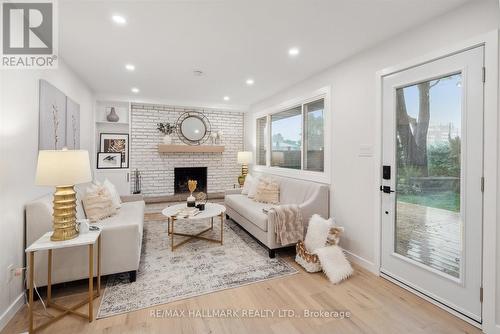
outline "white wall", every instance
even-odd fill
[[[373,236],[377,235],[374,224],[374,218],[377,206],[374,193],[380,184],[374,173],[380,166],[375,166],[374,157],[358,157],[360,145],[374,145],[376,133],[375,125],[376,97],[375,73],[382,69],[396,65],[476,36],[499,28],[498,2],[492,0],[467,5],[445,15],[395,37],[388,41],[348,59],[251,107],[246,117],[245,142],[247,150],[254,145],[254,120],[252,114],[315,90],[325,86],[332,86],[331,98],[332,118],[331,126],[332,136],[332,185],[331,190],[332,204],[331,211],[339,224],[345,227],[346,231],[342,238],[342,246],[366,265],[374,268],[377,252]]]
[[[10,282],[7,268],[11,263],[16,267],[23,267],[24,251],[24,205],[29,201],[50,191],[51,189],[34,186],[34,179],[38,150],[38,101],[39,79],[44,79],[51,83],[80,105],[81,141],[81,149],[87,149],[91,148],[91,125],[93,121],[93,94],[90,90],[61,60],[57,70],[6,70],[0,71],[0,248],[0,318],[0,330],[10,315],[9,309],[22,293],[22,285],[21,278],[17,277]]]

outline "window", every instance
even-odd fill
[[[305,124],[306,131],[305,138],[304,163],[304,169],[307,170],[324,172],[324,100],[322,99],[310,103],[304,104]]]
[[[256,151],[256,165],[266,165],[267,145],[267,116],[263,117],[257,119],[257,123],[256,126],[257,130]]]
[[[256,165],[283,168],[283,173],[287,173],[285,169],[325,173],[325,98],[318,99],[301,103],[291,108],[270,114],[256,119]],[[275,169],[275,173],[282,173]]]
[[[271,115],[271,136],[272,140],[271,161],[271,166],[275,166],[294,169],[301,169],[301,157],[302,135],[302,107],[300,106],[278,113]]]

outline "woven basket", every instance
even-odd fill
[[[306,249],[303,241],[299,241],[296,245],[296,262],[302,266],[306,271],[311,272],[317,272],[321,271],[321,265],[317,255],[309,253]]]

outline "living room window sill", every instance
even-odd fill
[[[331,184],[330,173],[326,172],[319,172],[302,170],[298,170],[286,168],[278,167],[274,167],[258,165],[253,165],[253,171],[257,173],[262,173],[292,178],[297,179],[310,181],[320,183]]]

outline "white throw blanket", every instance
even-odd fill
[[[269,222],[275,226],[276,242],[282,245],[286,245],[297,242],[303,239],[304,228],[300,209],[298,205],[281,205],[270,208],[267,212]]]

